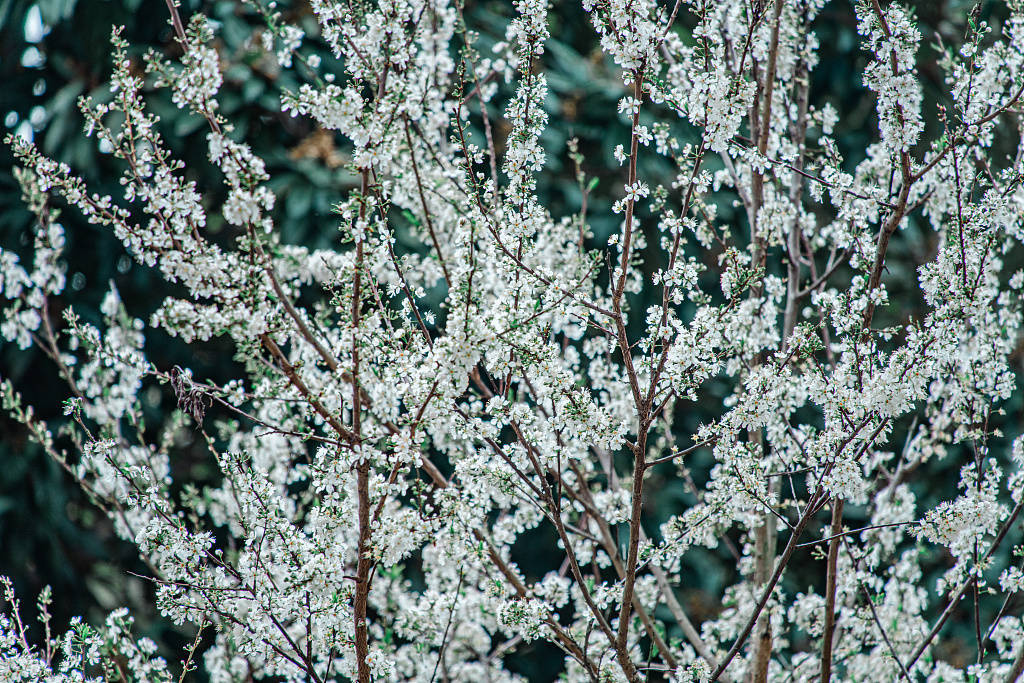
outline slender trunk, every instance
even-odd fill
[[[753,580],[756,589],[760,589],[768,583],[774,568],[777,548],[777,519],[772,513],[766,512],[763,525],[755,532],[755,570]],[[752,643],[754,654],[753,665],[749,680],[755,683],[764,683],[767,679],[767,673],[772,651],[772,639],[771,614],[769,610],[764,610],[758,619]],[[772,478],[769,484],[768,493],[768,503],[773,504],[777,498],[778,478]],[[758,433],[758,441],[762,440]]]
[[[369,555],[370,525],[370,509],[368,485],[369,473],[369,461],[362,459],[361,436],[361,395],[359,383],[359,351],[358,332],[360,313],[361,270],[363,257],[363,243],[361,239],[356,243],[356,259],[353,283],[352,318],[353,330],[352,353],[352,403],[352,430],[356,440],[354,446],[357,450],[357,484],[359,537],[355,592],[353,604],[358,683],[369,683],[371,677],[368,661],[367,604],[369,591],[371,563]],[[364,198],[368,190],[368,170],[363,169],[362,174],[361,190]],[[365,217],[365,201],[360,208],[360,221]]]
[[[835,624],[835,611],[837,572],[837,561],[842,525],[844,501],[836,496],[832,502],[832,515],[830,533],[831,539],[829,546],[827,561],[827,571],[825,621],[822,645],[820,682],[827,683],[831,680]]]
[[[767,154],[770,133],[773,93],[776,72],[781,16],[784,0],[775,1],[771,39],[764,79],[761,118],[757,130],[758,153],[763,157]],[[777,533],[776,520],[771,511],[766,511],[763,524],[755,532],[755,564],[754,581],[755,589],[760,588],[766,584],[774,566],[777,547]],[[755,683],[761,683],[766,680],[772,650],[770,610],[764,610],[758,619],[753,641],[753,668],[749,679]],[[763,266],[766,253],[764,242],[760,235],[758,224],[758,213],[763,201],[763,172],[755,170],[752,176],[752,189],[751,193],[752,209],[751,236],[755,246],[754,267]],[[773,504],[777,494],[776,479],[769,481],[768,505]],[[756,439],[764,448],[763,436],[759,429]],[[759,286],[753,293],[757,296],[761,294]]]

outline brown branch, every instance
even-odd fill
[[[782,554],[777,560],[775,570],[764,589],[762,595],[749,619],[727,654],[713,673],[710,680],[715,681],[719,679],[745,643],[758,619],[768,602],[775,588],[797,545],[797,541],[817,511],[824,494],[819,491],[812,495],[805,508],[805,512],[797,523]]]
[[[937,620],[928,634],[913,652],[906,663],[907,670],[911,669],[937,635],[952,613],[966,589],[973,584],[973,579],[968,579],[960,584],[949,600],[943,612]],[[1024,508],[1024,497],[1022,497],[1000,529],[985,555],[980,559],[980,564],[984,565],[1005,538],[1010,528]]]

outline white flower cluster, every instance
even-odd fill
[[[1019,408],[1024,236],[1024,160],[997,150],[996,125],[1015,140],[1024,56],[1024,8],[1011,2],[1002,36],[974,22],[964,46],[940,62],[954,106],[941,139],[926,140],[917,52],[922,30],[901,2],[859,2],[854,15],[869,60],[862,81],[877,102],[878,130],[854,166],[831,137],[841,113],[815,96],[820,0],[715,1],[584,0],[595,44],[618,70],[624,87],[610,98],[630,135],[601,141],[612,164],[603,234],[587,211],[588,186],[579,145],[570,145],[583,201],[578,212],[545,205],[556,83],[547,74],[554,4],[516,0],[509,23],[484,43],[467,5],[447,0],[312,1],[316,22],[293,27],[273,6],[258,6],[265,48],[300,84],[281,96],[281,113],[310,119],[342,146],[352,184],[336,211],[337,243],[319,251],[281,241],[272,169],[224,116],[217,102],[232,55],[220,54],[214,23],[198,15],[185,22],[170,2],[178,59],[151,53],[145,77],[115,30],[111,97],[80,102],[88,128],[120,163],[123,197],[104,196],[20,137],[11,141],[26,204],[37,218],[31,261],[14,244],[0,249],[1,334],[7,342],[44,351],[68,385],[67,424],[52,431],[5,381],[2,406],[100,502],[154,573],[158,609],[174,623],[214,629],[198,658],[214,681],[519,681],[506,660],[538,639],[560,649],[566,681],[1003,680],[1024,670],[1022,621],[984,596],[1024,591],[1022,567],[1008,563],[1024,509],[1024,438],[1006,449],[1001,429],[1021,422],[1000,412]],[[0,679],[98,681],[105,665],[127,665],[137,681],[168,680],[151,642],[131,640],[125,613],[33,648],[13,610],[0,618]],[[113,286],[93,316],[66,291],[64,236],[52,199],[118,237],[129,255],[173,285],[148,322],[134,318]],[[154,85],[207,126],[207,157],[224,187],[206,188],[169,151],[146,97]],[[224,386],[147,353],[148,326],[190,343],[220,338],[238,372]],[[978,649],[963,672],[935,646],[952,614],[978,619]],[[683,598],[710,552],[730,559],[717,606],[697,611]],[[202,488],[175,478],[175,455],[205,453],[219,477]],[[335,74],[305,53],[320,40],[340,61]],[[794,585],[793,563],[821,568],[813,585]],[[656,510],[670,487],[679,507]],[[949,482],[921,478],[932,471],[954,471]],[[229,223],[234,240],[210,232]]]
[[[15,597],[11,582],[7,577],[0,577],[5,608],[0,614],[0,679],[14,683],[98,683],[115,679],[165,683],[172,683],[175,679],[165,660],[157,655],[157,644],[147,638],[134,639],[131,634],[134,620],[124,608],[110,613],[102,627],[94,628],[75,618],[63,635],[51,634],[51,618],[49,608],[53,601],[49,586],[44,589],[38,599],[39,619],[46,635],[45,642],[38,644],[30,642],[27,625],[21,619],[19,602]]]
[[[916,73],[915,57],[921,36],[907,9],[896,3],[889,4],[883,13],[876,12],[869,1],[858,5],[859,32],[866,37],[866,45],[876,56],[864,72],[864,83],[878,94],[878,110],[881,141],[895,154],[908,152],[916,143],[923,128],[921,113],[921,85]]]

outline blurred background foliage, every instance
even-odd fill
[[[84,135],[76,100],[81,96],[108,97],[110,26],[120,24],[137,57],[150,47],[176,54],[164,4],[158,0],[0,0],[0,116],[6,132],[33,138],[47,155],[69,164],[97,191],[118,196],[118,163]],[[0,573],[11,576],[28,610],[45,584],[54,586],[58,621],[80,614],[93,621],[123,603],[133,608],[141,632],[155,638],[173,659],[186,638],[147,606],[151,588],[133,548],[117,539],[107,521],[89,504],[71,477],[36,447],[18,425],[0,416]],[[282,242],[326,248],[337,244],[332,206],[355,186],[342,140],[304,120],[279,113],[280,93],[300,86],[295,71],[283,71],[252,35],[263,23],[255,11],[232,0],[181,0],[183,16],[200,10],[216,21],[218,45],[226,72],[220,110],[266,161],[278,199],[276,219]],[[578,137],[584,172],[597,183],[587,208],[592,245],[604,244],[618,224],[610,208],[623,179],[612,154],[614,142],[628,139],[628,129],[615,112],[623,88],[614,68],[599,52],[589,20],[577,3],[558,0],[552,4],[551,38],[544,58],[551,90],[547,105],[552,124],[542,138],[550,159],[539,184],[542,200],[557,217],[578,212],[582,197],[566,143]],[[850,169],[876,134],[874,99],[859,80],[867,58],[860,48],[851,0],[834,0],[814,23],[821,47],[811,86],[812,104],[832,103],[842,116],[835,135]],[[67,230],[68,287],[65,296],[85,318],[98,319],[99,301],[114,282],[132,314],[145,320],[168,289],[154,274],[133,263],[111,234],[67,211],[60,217]],[[937,106],[946,102],[937,44],[959,44],[974,3],[963,0],[919,0],[913,3],[925,37],[918,66],[925,85],[926,141],[939,133]],[[893,302],[881,324],[913,316],[920,305],[914,269],[935,251],[935,233],[916,214],[892,245],[887,281]],[[206,161],[204,122],[175,108],[165,92],[153,92],[150,106],[161,116],[164,136],[213,206],[222,192],[220,174]],[[43,354],[0,345],[0,375],[11,378],[43,418],[57,420],[67,391]],[[693,550],[680,593],[697,622],[722,610],[719,595],[736,577],[736,563],[725,543],[717,551]],[[233,372],[230,349],[218,341],[188,349],[163,335],[149,331],[149,358],[162,369],[177,364],[193,368],[196,375],[224,382]],[[22,206],[8,147],[0,145],[0,244],[27,256],[32,240],[32,217]],[[690,483],[672,467],[662,467],[651,477],[647,507],[649,529],[694,501]],[[962,458],[956,453],[911,476],[922,506],[954,497]],[[512,10],[507,0],[465,0],[466,22],[481,32],[479,47],[484,52],[501,37]],[[537,549],[556,549],[553,535],[543,528],[522,539],[513,556],[530,578],[539,578],[560,560]],[[509,664],[535,682],[555,679],[562,663],[559,651],[535,644]],[[973,656],[973,627],[965,614],[951,625],[938,645],[940,656],[962,666]],[[185,440],[172,465],[176,479],[201,484],[217,476],[214,466]],[[796,556],[786,586],[791,593],[824,585],[823,563],[809,550]],[[1022,423],[1022,393],[1017,391],[999,422],[1005,436],[992,439],[992,453],[1001,456]],[[674,428],[680,434],[711,418],[719,403],[679,405]],[[304,0],[278,2],[282,14],[315,35],[315,19]],[[645,154],[640,173],[653,184],[672,180],[671,168]],[[711,454],[700,450],[689,462],[689,475],[698,488],[707,480]],[[731,196],[722,195],[720,217],[735,224],[734,235],[745,235],[744,218],[733,208]],[[982,1],[979,15],[998,28],[1005,9],[1000,1]],[[489,108],[500,140],[509,129],[500,117],[507,88]],[[145,396],[153,415],[175,409],[167,397],[153,391]],[[927,559],[929,590],[950,560],[938,554]],[[335,62],[324,46],[311,39],[303,49],[320,54],[325,71]],[[214,239],[230,241],[231,231],[212,219],[208,228]],[[696,131],[679,121],[674,130],[683,141],[697,141]],[[710,396],[723,397],[730,387],[714,380],[707,388]],[[1015,130],[1008,128],[1003,144],[1006,152],[1016,147]],[[847,507],[848,524],[856,526],[864,512]],[[897,449],[911,424],[907,419],[892,440]],[[1017,530],[1004,549],[1021,540]],[[681,31],[691,19],[680,15]]]

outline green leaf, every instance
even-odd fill
[[[55,24],[64,19],[70,18],[74,10],[76,4],[76,0],[39,0],[38,5],[44,24],[51,25]]]

